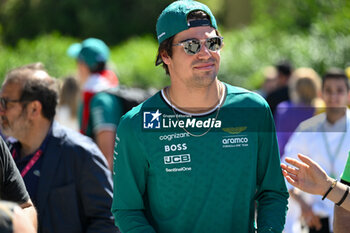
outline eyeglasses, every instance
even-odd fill
[[[185,52],[190,55],[194,55],[198,53],[201,49],[201,45],[203,41],[205,41],[204,46],[211,51],[215,52],[220,50],[222,48],[223,42],[223,37],[210,37],[212,38],[202,39],[204,40],[193,39],[189,39],[176,44],[173,44],[173,46],[183,46]]]
[[[13,102],[13,103],[17,102],[21,102],[21,100],[13,100],[6,98],[0,97],[0,105],[2,109],[7,110],[7,105],[9,102]]]

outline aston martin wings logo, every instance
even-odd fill
[[[246,126],[242,126],[240,127],[236,127],[222,128],[222,130],[230,134],[238,134],[246,130],[247,128]]]

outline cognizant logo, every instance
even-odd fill
[[[174,139],[188,137],[191,135],[188,133],[172,133],[174,134],[163,135],[159,137],[159,140],[163,141],[164,140],[170,141]]]

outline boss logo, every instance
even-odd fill
[[[165,152],[170,152],[170,151],[174,152],[177,151],[182,151],[187,150],[187,146],[186,143],[182,143],[184,144],[178,144],[166,145],[164,146]]]
[[[187,163],[191,162],[190,154],[183,154],[181,155],[176,155],[168,156],[164,156],[164,164],[172,164]]]

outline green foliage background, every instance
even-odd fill
[[[63,0],[59,1],[47,0],[8,0],[0,3],[0,78],[2,79],[8,70],[17,66],[38,61],[42,61],[53,76],[60,78],[75,73],[75,61],[66,55],[66,51],[71,43],[80,41],[89,36],[99,37],[107,42],[111,49],[111,59],[109,65],[116,72],[122,83],[134,86],[159,88],[170,83],[162,68],[153,66],[158,46],[154,35],[154,26],[158,15],[162,8],[171,1],[156,0],[148,1],[97,1]],[[262,70],[265,66],[272,65],[283,59],[289,59],[296,67],[307,66],[313,68],[322,75],[325,70],[334,66],[344,68],[350,64],[350,1],[342,0],[327,1],[323,0],[288,0],[284,1],[274,0],[251,0],[252,4],[253,18],[249,24],[244,27],[236,28],[225,28],[226,0],[202,1],[206,3],[214,10],[219,22],[220,30],[224,37],[225,45],[222,51],[222,61],[219,78],[224,81],[251,89],[257,88],[262,81]]]

